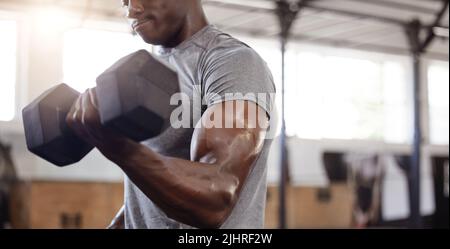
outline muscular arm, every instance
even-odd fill
[[[89,95],[84,94],[77,106],[82,106],[81,111],[73,110],[71,116],[68,121],[72,128],[89,140],[108,158],[120,167],[140,190],[167,214],[171,218],[188,225],[203,228],[216,228],[221,226],[231,212],[238,199],[239,194],[255,160],[261,151],[265,134],[265,130],[267,119],[266,112],[251,102],[234,101],[234,105],[243,104],[244,108],[234,112],[225,111],[225,103],[215,105],[209,108],[203,116],[201,121],[206,127],[196,128],[191,143],[191,161],[163,156],[138,143],[128,139],[115,137],[108,133],[98,134],[98,127],[93,124],[98,118],[92,108],[86,108],[90,103]],[[216,117],[221,117],[225,120],[232,120],[234,128],[207,128]],[[258,110],[258,115],[250,115],[248,110]]]
[[[120,157],[113,159],[140,189],[171,218],[189,225],[197,227],[220,227],[231,212],[237,200],[243,185],[250,171],[254,161],[261,150],[264,137],[264,130],[260,128],[199,128],[195,130],[192,141],[191,150],[191,161],[176,158],[164,157],[137,143],[130,144],[133,152],[130,157]],[[231,115],[235,124],[240,123],[248,123],[248,115],[234,115],[224,111],[225,104],[220,104],[208,109],[202,120],[207,123],[206,117],[220,113],[224,116]],[[246,102],[246,106],[255,104]]]

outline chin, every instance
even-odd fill
[[[152,45],[161,45],[162,42],[160,41],[163,40],[156,35],[151,34],[147,33],[139,33],[138,31],[138,34],[142,39],[145,42]]]
[[[142,40],[146,43],[152,45],[161,45],[161,43],[154,39],[147,37],[141,36]]]
[[[151,37],[140,34],[139,35],[144,42],[151,45],[161,45],[157,43],[160,43],[155,39]]]
[[[159,45],[165,46],[171,44],[173,39],[173,35],[167,35],[171,33],[169,32],[154,32],[149,31],[145,32],[142,32],[138,33],[139,35],[144,41],[145,42],[149,44],[158,46]]]

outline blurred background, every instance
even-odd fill
[[[266,228],[449,228],[449,123],[448,0],[320,0],[298,1],[244,0],[204,0],[204,7],[211,23],[245,42],[258,51],[270,66],[278,88],[277,102],[279,125],[269,160],[268,187],[266,211]],[[125,11],[119,0],[0,0],[0,228],[105,228],[123,203],[123,173],[95,150],[78,164],[64,168],[58,168],[31,154],[26,147],[21,116],[21,109],[50,87],[63,82],[80,91],[95,85],[95,78],[119,58],[139,49],[152,51],[152,47],[133,34],[124,15]]]

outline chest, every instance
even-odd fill
[[[163,155],[187,159],[190,159],[190,146],[195,126],[199,121],[203,112],[206,109],[203,102],[203,96],[201,74],[198,70],[199,55],[195,53],[185,55],[171,56],[160,58],[172,67],[177,72],[180,86],[180,95],[172,97],[173,103],[179,106],[176,113],[171,118],[171,126],[158,137],[143,142],[143,144],[155,151]]]

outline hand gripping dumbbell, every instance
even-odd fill
[[[170,126],[170,116],[176,106],[170,105],[170,99],[172,95],[179,92],[179,84],[177,74],[161,62],[153,57],[146,50],[140,50],[121,59],[97,78],[95,92],[97,96],[99,112],[102,125],[111,129],[137,142],[143,141],[159,135]],[[94,148],[82,140],[69,128],[66,122],[66,117],[75,101],[79,97],[79,93],[65,84],[60,84],[48,90],[22,110],[26,141],[28,149],[36,155],[58,166],[66,166],[78,162]]]

